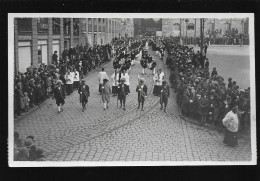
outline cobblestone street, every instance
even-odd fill
[[[131,69],[130,76],[130,93],[127,97],[126,102],[126,112],[122,109],[117,108],[117,97],[111,97],[111,101],[108,110],[104,111],[102,106],[101,97],[98,92],[98,74],[100,69],[88,75],[85,79],[90,88],[90,98],[85,112],[82,112],[77,90],[71,95],[66,97],[63,113],[58,114],[55,100],[49,99],[44,102],[35,110],[26,115],[20,119],[15,120],[14,127],[14,131],[19,132],[21,139],[29,135],[34,135],[37,144],[41,146],[45,149],[47,155],[47,159],[53,161],[251,161],[251,143],[241,138],[238,146],[231,148],[223,144],[223,137],[222,133],[193,124],[184,121],[180,116],[179,109],[176,103],[176,95],[172,89],[166,113],[160,110],[159,98],[152,95],[153,87],[152,72],[148,69],[146,75],[141,75],[142,69],[140,64],[137,60],[135,64]],[[145,102],[144,111],[137,110],[137,94],[135,90],[138,83],[137,78],[138,74],[145,78],[148,89],[148,97]],[[168,80],[169,74],[162,62],[150,49],[150,54],[157,60],[157,68],[163,68]],[[111,61],[103,66],[110,79],[114,69]],[[165,63],[166,55],[163,59]]]

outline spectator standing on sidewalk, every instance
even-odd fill
[[[232,146],[236,146],[238,144],[237,139],[238,125],[239,123],[237,114],[238,110],[238,106],[236,105],[234,105],[231,111],[228,112],[222,121],[224,126],[226,127],[225,137],[224,138],[223,142],[228,145],[234,147]]]
[[[57,51],[54,51],[54,54],[52,56],[52,62],[53,64],[57,64],[58,58]]]

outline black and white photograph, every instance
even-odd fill
[[[256,165],[256,116],[254,14],[249,13],[104,13],[8,13],[8,135],[9,167],[84,166],[126,166],[225,165]]]

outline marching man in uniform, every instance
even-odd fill
[[[76,69],[75,67],[74,69],[74,73],[73,76],[74,74],[73,81],[73,88],[78,89],[80,85],[79,73]]]
[[[129,89],[130,83],[130,78],[128,73],[125,72],[127,71],[123,69],[121,75],[121,79],[124,78],[125,79],[125,83],[123,84],[125,84],[127,88],[127,92],[130,93],[130,87]]]
[[[99,84],[99,91],[101,95],[102,93],[102,89],[101,89],[103,82],[104,79],[108,79],[107,73],[104,71],[104,67],[103,69],[102,67],[101,72],[100,71],[98,76]]]
[[[108,82],[108,80],[106,77],[103,81],[103,83],[101,87],[101,91],[102,99],[104,106],[104,110],[108,109],[108,105],[110,101],[111,90],[110,86]]]
[[[82,110],[84,113],[85,108],[86,110],[86,105],[88,101],[88,97],[90,96],[89,87],[88,85],[85,85],[85,80],[82,80],[82,83],[78,90],[78,92],[80,95],[80,102],[82,105]]]
[[[65,91],[63,85],[62,87],[62,82],[61,80],[57,80],[57,87],[55,87],[54,92],[54,97],[56,101],[56,103],[58,107],[58,112],[59,114],[62,110],[63,112],[63,106],[65,103]]]
[[[142,111],[144,111],[143,106],[144,106],[144,102],[147,97],[147,86],[144,84],[145,80],[144,78],[139,78],[139,76],[138,74],[139,84],[136,89],[136,92],[138,92],[138,110],[140,107],[140,102],[142,105]]]
[[[152,75],[155,75],[155,69],[156,65],[157,65],[155,60],[153,59],[152,58],[153,62],[151,64],[150,70],[152,70]]]
[[[142,58],[140,63],[141,63],[142,68],[143,66],[143,75],[147,73],[145,71],[148,66],[147,64],[147,60],[143,58]]]
[[[114,72],[111,77],[112,85],[112,92],[113,96],[116,96],[118,92],[117,92],[119,80],[119,74],[115,68],[115,72]]]
[[[123,110],[127,110],[125,108],[126,97],[128,94],[128,89],[126,84],[125,83],[126,79],[125,81],[125,78],[121,78],[120,81],[121,83],[118,87],[118,98],[120,101],[120,108],[122,108],[122,102],[123,104]]]
[[[163,108],[163,103],[164,105],[164,111],[166,114],[166,109],[168,101],[168,97],[170,96],[169,86],[167,85],[167,81],[165,80],[163,80],[162,84],[162,88],[160,97],[161,111]]]
[[[160,92],[162,87],[162,80],[164,79],[164,75],[161,71],[161,70],[160,68],[157,72],[157,74],[155,74],[153,78],[154,82],[154,87],[153,94],[156,96],[160,96]]]

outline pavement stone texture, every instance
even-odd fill
[[[98,92],[98,82],[97,78],[100,70],[97,70],[86,77],[86,83],[90,88],[90,97],[85,112],[82,112],[77,91],[66,97],[63,113],[58,114],[55,100],[49,99],[42,103],[38,108],[14,122],[14,131],[19,132],[21,139],[29,135],[34,135],[37,145],[41,146],[45,149],[48,160],[53,161],[251,161],[251,146],[250,141],[239,139],[239,145],[233,148],[227,146],[223,144],[223,134],[185,121],[180,116],[179,109],[176,103],[176,95],[171,88],[171,94],[167,108],[166,113],[160,110],[159,98],[152,95],[153,86],[152,73],[149,69],[146,75],[141,75],[143,69],[137,60],[135,64],[131,69],[130,76],[130,93],[127,97],[126,101],[126,111],[117,107],[117,97],[111,97],[111,101],[108,109],[104,111],[100,96]],[[148,87],[148,96],[144,106],[145,111],[138,110],[137,95],[135,90],[138,83],[137,78],[138,74],[145,79]],[[164,58],[163,63],[149,48],[149,53],[154,57],[157,62],[157,68],[163,68],[168,79],[169,73],[164,65],[167,54]],[[114,71],[112,61],[103,66],[110,77]]]

